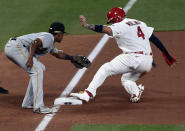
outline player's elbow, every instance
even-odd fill
[[[101,32],[105,33],[110,36],[113,36],[112,29],[110,27],[106,26],[104,26],[103,29],[103,31]]]

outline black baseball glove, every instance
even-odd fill
[[[71,60],[71,63],[77,68],[81,69],[85,67],[88,68],[91,64],[91,63],[88,58],[84,57],[86,56],[77,55],[75,56],[73,56],[73,60]]]

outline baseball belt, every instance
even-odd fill
[[[148,53],[142,52],[144,51],[140,51],[138,52],[126,52],[123,54],[133,54],[131,53],[138,54],[149,55],[153,55],[153,53],[152,52]]]
[[[10,38],[10,40],[16,41],[18,39],[16,38]],[[24,45],[23,43],[23,47],[27,47]]]

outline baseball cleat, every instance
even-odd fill
[[[4,94],[8,94],[9,93],[8,90],[7,90],[4,88],[0,86],[0,93]]]
[[[35,114],[36,113],[45,114],[53,113],[53,112],[52,108],[49,108],[45,106],[42,106],[36,109],[34,109]]]
[[[133,103],[137,103],[139,101],[144,90],[144,86],[140,85],[138,86],[139,92],[138,96],[134,95],[136,94],[131,95],[130,101]]]
[[[85,90],[86,91],[81,91],[78,93],[71,93],[70,96],[78,98],[78,99],[83,100],[87,102],[91,99],[89,98],[92,98],[92,95],[89,91]]]

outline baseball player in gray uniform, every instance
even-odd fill
[[[86,19],[83,15],[79,16],[83,27],[93,31],[101,33],[105,33],[114,38],[115,38],[119,48],[124,52],[119,55],[109,62],[102,65],[96,73],[93,79],[86,90],[78,93],[71,93],[70,95],[78,98],[87,102],[92,98],[96,96],[96,92],[99,86],[101,86],[105,79],[109,76],[113,75],[122,74],[121,81],[127,93],[130,94],[130,102],[137,102],[140,100],[142,92],[144,91],[144,85],[137,85],[136,82],[139,78],[143,74],[150,71],[152,67],[153,58],[152,49],[151,51],[150,41],[156,45],[161,51],[168,65],[172,65],[176,61],[167,51],[161,42],[153,33],[153,28],[148,26],[143,22],[138,20],[126,18],[126,14],[122,8],[117,7],[113,8],[107,13],[108,23],[113,24],[109,26],[104,25],[86,24]]]
[[[45,66],[39,61],[38,62],[37,57],[44,56],[44,55],[49,53],[57,58],[66,60],[70,60],[74,63],[76,62],[75,57],[65,53],[61,50],[59,50],[55,47],[55,43],[59,43],[61,42],[63,38],[63,34],[65,33],[65,28],[63,24],[59,22],[55,22],[53,23],[52,23],[49,29],[49,33],[45,32],[35,33],[25,35],[14,38],[11,38],[7,43],[5,47],[5,55],[13,62],[23,69],[29,74],[30,78],[27,90],[24,99],[22,103],[22,108],[29,108],[33,109],[34,112],[41,113],[52,113],[52,108],[49,108],[44,105],[43,98],[43,71],[45,70]]]

